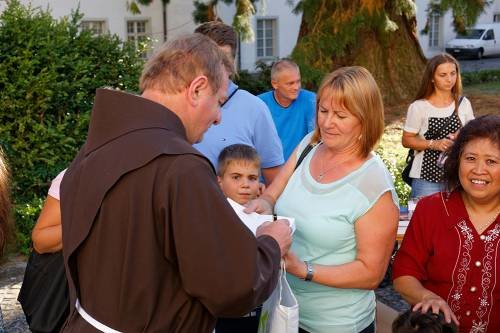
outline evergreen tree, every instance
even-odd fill
[[[287,0],[294,12],[303,14],[298,40],[291,57],[300,65],[304,84],[313,89],[317,87],[325,74],[339,67],[353,65],[364,66],[372,72],[384,94],[385,101],[389,103],[405,102],[414,97],[426,61],[417,38],[416,25],[416,6],[414,0]],[[451,9],[455,30],[462,31],[467,27],[473,25],[478,17],[491,0],[431,0],[427,9],[429,15],[434,12],[444,13]],[[235,3],[237,10],[233,21],[233,25],[244,41],[252,39],[253,34],[249,18],[255,13],[255,0],[220,0],[225,4]],[[197,23],[217,19],[216,6],[219,0],[194,0],[195,9],[193,16]],[[136,0],[144,5],[154,0]]]

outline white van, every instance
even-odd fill
[[[466,29],[465,33],[461,34],[457,34],[456,38],[449,41],[446,45],[446,52],[452,54],[454,57],[463,55],[474,56],[478,59],[481,59],[485,55],[489,55],[500,54],[500,23],[492,23],[490,24],[479,24],[471,28]]]

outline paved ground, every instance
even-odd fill
[[[27,326],[24,315],[19,303],[17,302],[17,298],[21,285],[26,264],[24,257],[13,257],[0,266],[0,300],[1,310],[3,314],[5,329],[5,333],[13,333],[30,332]]]
[[[461,70],[464,72],[469,72],[481,70],[486,69],[500,69],[500,55],[495,57],[490,57],[484,58],[480,60],[472,59],[458,59],[460,64]]]
[[[20,256],[11,258],[0,266],[0,298],[1,310],[3,314],[6,333],[19,333],[30,332],[28,328],[20,305],[17,301],[17,296],[20,289],[26,263],[25,262],[26,258]],[[409,308],[408,304],[400,298],[400,297],[393,289],[391,284],[376,290],[377,300],[387,305],[398,312],[402,312]]]

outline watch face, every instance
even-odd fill
[[[306,263],[306,267],[307,271],[306,276],[304,280],[306,281],[310,281],[312,280],[314,271],[313,270],[313,265],[309,262],[304,262]]]

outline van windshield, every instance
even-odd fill
[[[468,29],[463,33],[458,33],[456,37],[458,39],[480,39],[483,34],[485,30],[483,29]]]

